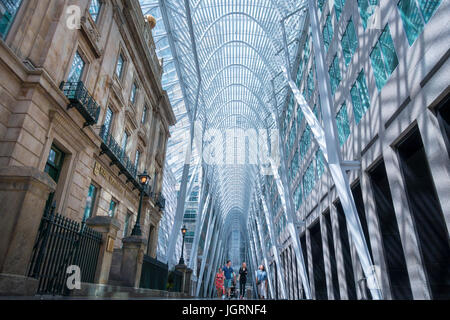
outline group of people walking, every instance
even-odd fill
[[[219,267],[217,273],[215,277],[215,282],[217,293],[218,298],[226,298],[231,299],[233,290],[233,296],[235,295],[236,285],[237,279],[239,282],[239,299],[244,299],[248,273],[247,265],[244,261],[239,270],[237,278],[236,274],[231,266],[231,262],[232,261],[228,260],[224,267]],[[268,282],[267,273],[263,265],[260,265],[256,274],[256,281],[258,289],[258,295],[259,299],[267,299],[267,288]]]

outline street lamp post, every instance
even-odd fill
[[[179,261],[179,265],[183,265],[185,264],[184,259],[184,249],[185,237],[187,230],[186,226],[183,226],[182,230],[181,228],[183,240],[182,243],[182,249],[181,256]]]
[[[145,191],[145,187],[146,187],[150,179],[150,176],[148,175],[146,170],[140,175],[138,175],[139,182],[141,186],[140,197],[138,211],[136,222],[131,235],[134,236],[141,236],[142,234],[140,223],[141,212],[143,199]]]

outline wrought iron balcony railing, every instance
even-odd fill
[[[162,211],[165,207],[165,205],[166,199],[164,197],[160,192],[157,197],[156,204]]]
[[[100,107],[97,103],[89,93],[82,82],[62,82],[60,87],[64,94],[69,100],[70,102],[67,108],[69,109],[75,107],[80,113],[86,121],[84,127],[96,124],[98,120],[100,111]]]
[[[141,190],[141,186],[139,183],[137,175],[137,169],[125,153],[125,152],[115,140],[112,136],[108,129],[103,125],[102,126],[100,132],[100,138],[102,139],[101,150],[102,148],[101,155],[106,154],[112,160],[111,165],[117,165],[120,171],[119,175],[124,173],[127,178],[127,183],[132,182],[135,188]]]

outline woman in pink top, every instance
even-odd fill
[[[224,274],[222,268],[220,268],[219,267],[218,272],[215,277],[215,281],[218,298],[221,298],[224,293]]]

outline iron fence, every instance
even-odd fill
[[[67,295],[69,292],[66,284],[68,276],[67,268],[72,265],[80,267],[81,276],[81,282],[85,282],[90,283],[94,282],[99,252],[102,241],[102,234],[86,226],[84,220],[81,224],[59,214],[55,213],[55,204],[51,208],[46,209],[40,225],[36,241],[33,250],[29,271],[29,276],[38,279],[39,282],[37,294]]]
[[[163,290],[163,291],[167,289],[168,271],[168,265],[161,262],[145,254],[143,261],[141,277],[140,284],[140,288]]]
[[[182,290],[183,273],[179,271],[175,270],[173,270],[169,275],[169,282],[172,282],[172,285],[170,289],[169,287],[169,291],[176,292],[181,292]]]

